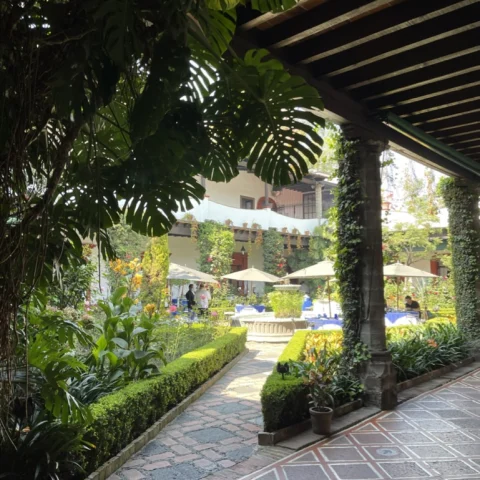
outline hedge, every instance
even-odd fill
[[[85,439],[97,447],[86,452],[81,464],[88,474],[92,472],[121,450],[173,407],[179,403],[226,364],[245,349],[247,328],[232,328],[229,333],[199,348],[184,355],[163,368],[159,376],[129,384],[124,389],[102,398],[92,406],[93,421],[89,426]]]

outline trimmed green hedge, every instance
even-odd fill
[[[87,451],[81,465],[89,474],[121,450],[173,407],[179,403],[226,364],[245,349],[247,329],[243,328],[232,328],[229,333],[198,349],[184,355],[163,368],[159,376],[133,383],[121,390],[105,397],[92,406],[93,420],[84,439],[94,444],[97,448]]]
[[[264,421],[264,431],[270,432],[299,422],[308,417],[308,400],[307,396],[308,392],[304,387],[302,379],[287,375],[282,381],[282,375],[277,373],[275,364],[273,372],[268,378],[262,389],[261,396],[262,410]],[[307,338],[311,331],[298,331],[294,335],[280,356],[278,362],[298,361],[302,359]]]

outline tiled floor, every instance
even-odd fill
[[[480,369],[465,377],[401,405],[393,412],[384,412],[353,428],[298,452],[254,474],[246,476],[241,480],[376,480],[381,479],[480,480]]]
[[[220,380],[182,414],[160,432],[158,436],[148,444],[115,474],[110,476],[108,480],[131,480],[150,479],[173,480],[195,480],[206,477],[213,478],[226,472],[222,478],[236,479],[274,461],[281,457],[267,458],[255,456],[257,448],[257,434],[263,427],[260,399],[260,391],[267,377],[271,372],[275,363],[286,344],[268,344],[248,343],[250,352]]]

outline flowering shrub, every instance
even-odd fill
[[[303,296],[302,292],[296,291],[273,291],[268,295],[276,318],[288,318],[290,317],[297,318],[301,317],[303,300]]]

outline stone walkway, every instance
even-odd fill
[[[400,405],[394,412],[383,412],[359,425],[289,456],[251,475],[246,476],[241,480],[376,480],[381,479],[480,480],[480,369],[454,382],[424,394]]]
[[[235,479],[241,477],[277,460],[288,453],[276,453],[282,449],[273,449],[270,453],[267,448],[259,455],[257,443],[257,433],[262,430],[263,424],[260,400],[260,391],[281,352],[285,348],[285,344],[268,344],[250,343],[246,345],[251,351],[218,382],[163,430],[155,439],[148,444],[115,474],[110,476],[109,480],[131,480],[150,479],[173,480],[196,480],[202,478],[213,480],[221,478]]]

